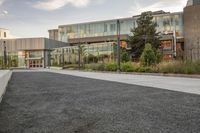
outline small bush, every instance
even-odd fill
[[[100,71],[104,71],[105,69],[105,64],[103,62],[101,65],[100,63],[97,67],[98,70]]]
[[[105,66],[105,70],[108,71],[117,71],[117,64],[115,63],[107,63]]]
[[[121,67],[121,70],[124,72],[134,72],[134,67],[132,63],[133,62],[126,62],[128,63],[123,63]]]
[[[85,69],[90,70],[98,70],[97,67],[98,64],[87,64],[86,66],[85,64]]]
[[[141,66],[138,70],[137,72],[145,72],[149,73],[153,72],[152,67],[145,67]]]
[[[89,64],[85,65],[85,69],[90,70],[100,71],[104,71],[105,69],[105,64],[101,63],[103,64]]]

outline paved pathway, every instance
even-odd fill
[[[164,89],[177,91],[189,93],[200,94],[200,79],[190,78],[172,77],[157,76],[141,75],[122,74],[103,73],[93,72],[82,72],[78,71],[60,70],[51,70],[45,69],[47,70],[40,70],[43,71],[47,71],[56,73],[65,74],[82,77],[105,80],[131,84],[135,85],[146,86]]]
[[[200,129],[200,96],[198,95],[179,92],[170,91],[162,89],[119,83],[93,79],[83,78],[74,76],[44,72],[20,72],[18,73],[14,73],[10,82],[7,88],[7,91],[0,106],[0,133],[199,133]],[[87,75],[91,73],[83,73]]]

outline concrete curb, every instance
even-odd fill
[[[4,70],[0,71],[0,104],[3,98],[4,93],[5,95],[7,84],[8,86],[8,82],[10,81],[12,75],[12,71],[8,70]]]

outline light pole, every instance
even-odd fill
[[[62,49],[62,66],[64,69],[65,62],[64,49],[63,47]]]
[[[4,54],[4,61],[5,69],[7,66],[7,61],[6,48],[6,41],[3,41]]]
[[[49,48],[48,53],[48,68],[52,67],[51,66],[51,52],[52,52]]]
[[[120,61],[121,56],[120,58],[120,50],[121,50],[120,46],[121,48],[120,43],[120,21],[118,18],[117,23],[117,40],[118,48],[117,46],[118,54],[118,70],[116,71],[120,72],[120,66],[121,64],[120,65],[121,59]]]
[[[78,49],[78,65],[80,71],[81,65],[81,46],[79,42]]]

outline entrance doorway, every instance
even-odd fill
[[[43,66],[43,60],[39,59],[37,60],[29,60],[29,68],[42,68]]]

